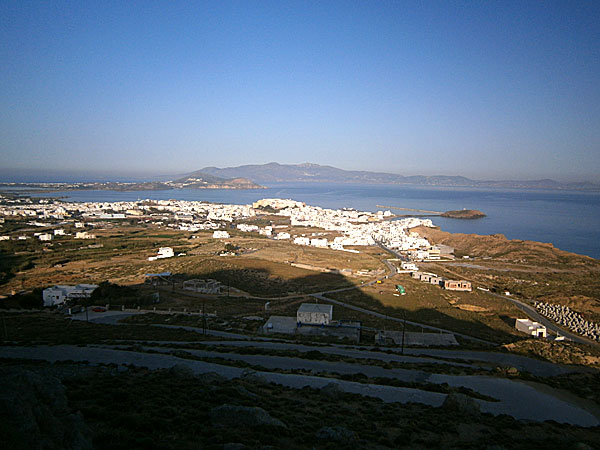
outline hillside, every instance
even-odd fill
[[[509,240],[503,234],[482,235],[444,232],[436,228],[422,227],[411,229],[435,244],[444,244],[455,248],[459,254],[481,257],[491,257],[508,261],[528,261],[543,262],[548,265],[560,264],[583,265],[590,267],[600,268],[600,262],[590,257],[565,251],[555,248],[552,244],[525,240]]]
[[[202,171],[196,171],[172,181],[166,183],[173,187],[184,188],[214,188],[237,189],[259,189],[263,187],[246,178],[240,177],[225,178],[209,174]]]

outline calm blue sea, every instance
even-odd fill
[[[123,201],[143,199],[169,199],[192,200],[237,204],[246,204],[262,198],[289,198],[312,205],[330,208],[352,207],[360,210],[375,211],[379,205],[439,211],[462,209],[477,209],[487,214],[486,218],[475,220],[461,220],[432,217],[433,222],[445,231],[466,233],[487,234],[501,233],[509,238],[550,242],[559,248],[600,259],[600,193],[568,191],[458,188],[391,185],[339,184],[282,184],[269,184],[269,189],[247,190],[203,190],[185,189],[181,190],[118,192],[114,191],[80,191],[52,193],[52,196],[63,196],[72,201]],[[408,213],[391,210],[400,214]]]

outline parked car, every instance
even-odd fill
[[[91,310],[94,312],[105,312],[106,310],[106,308],[104,307],[95,307]]]

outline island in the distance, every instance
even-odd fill
[[[174,180],[166,181],[117,182],[117,181],[104,182],[50,183],[0,183],[0,187],[9,188],[11,187],[28,188],[32,190],[55,191],[76,190],[102,190],[125,191],[145,191],[179,189],[189,188],[194,189],[266,189],[266,187],[259,185],[244,177],[226,178],[216,176],[203,173],[200,171],[196,171]]]
[[[486,214],[478,210],[465,209],[463,210],[454,210],[445,212],[440,215],[442,217],[458,219],[477,219],[481,218],[486,217]]]

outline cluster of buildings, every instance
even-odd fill
[[[345,246],[365,246],[382,244],[389,248],[409,253],[415,259],[435,259],[439,257],[439,249],[430,245],[428,241],[409,231],[413,226],[433,226],[430,219],[410,218],[394,220],[391,211],[366,212],[349,209],[331,209],[309,206],[304,203],[286,199],[262,199],[250,205],[233,205],[181,200],[145,200],[118,202],[65,202],[58,200],[4,199],[0,208],[0,217],[20,216],[30,219],[32,225],[43,227],[58,226],[54,233],[47,232],[39,233],[36,237],[43,241],[50,241],[61,232],[65,235],[61,225],[73,224],[79,229],[98,220],[116,220],[131,219],[160,226],[165,226],[185,231],[215,230],[213,237],[217,239],[229,238],[227,230],[236,222],[237,229],[243,232],[257,232],[262,235],[280,240],[291,240],[296,244],[346,251]],[[291,227],[317,227],[338,235],[331,240],[321,236],[292,235],[286,230],[277,230],[272,226],[261,227],[244,222],[266,213],[289,217]],[[94,235],[82,230],[76,233],[75,239],[93,239]],[[4,240],[16,237],[2,236]]]
[[[449,280],[443,277],[437,275],[433,273],[416,271],[411,273],[411,277],[422,282],[428,283],[433,285],[440,286],[446,290],[459,291],[472,292],[472,286],[471,282],[463,280]]]
[[[311,246],[341,250],[346,250],[344,246],[367,246],[381,244],[389,248],[401,251],[420,251],[420,259],[429,259],[430,249],[432,256],[435,252],[427,240],[408,230],[417,226],[433,226],[431,219],[407,218],[393,221],[393,214],[389,211],[368,212],[358,211],[354,209],[330,209],[312,206],[291,200],[273,199],[264,199],[254,203],[252,207],[269,208],[273,214],[289,217],[291,227],[309,227],[320,228],[330,232],[335,232],[340,235],[330,241],[322,237],[293,236],[287,237],[288,233],[278,235],[278,239],[287,239],[293,237],[293,244]]]
[[[593,340],[600,341],[600,325],[596,323],[586,320],[578,313],[566,306],[536,301],[534,304],[535,308],[544,316],[565,327],[568,328],[574,332]]]

